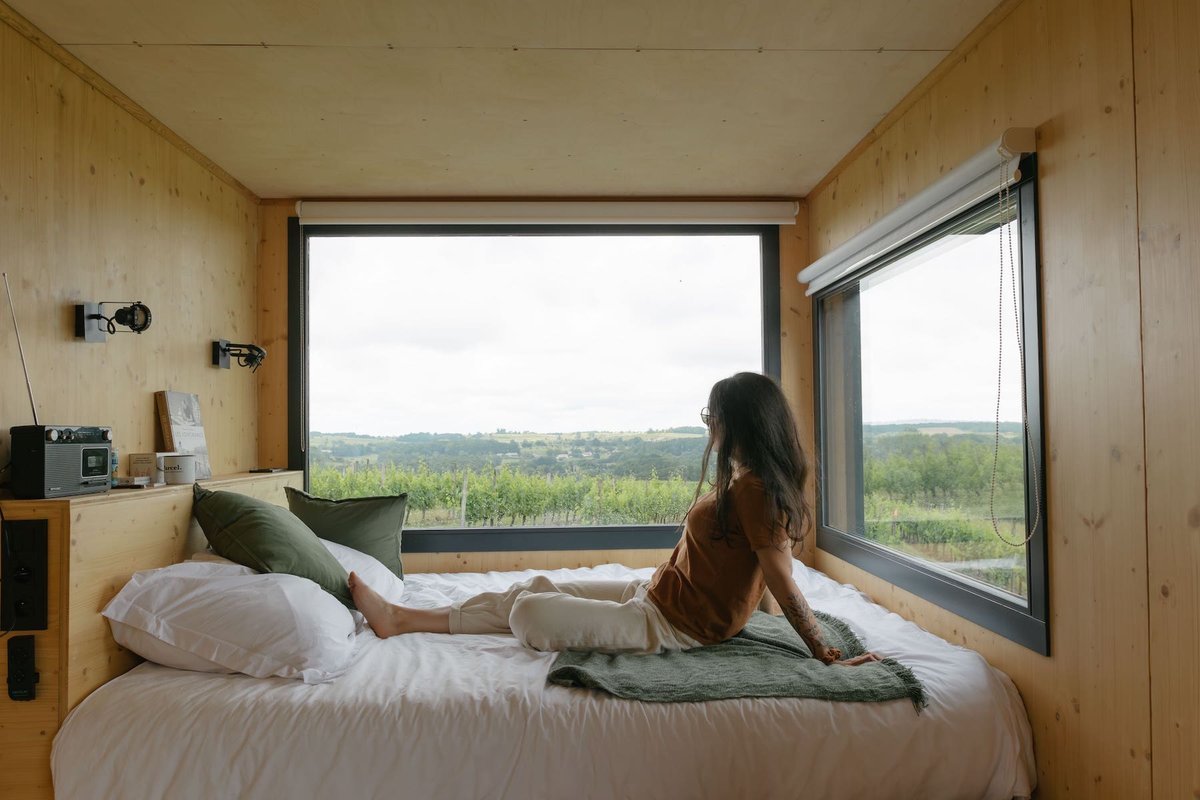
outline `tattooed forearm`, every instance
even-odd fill
[[[789,622],[810,648],[815,648],[823,646],[819,624],[805,598],[797,591],[791,591],[782,605],[783,612]]]

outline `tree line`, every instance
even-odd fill
[[[667,432],[681,434],[673,438],[645,438],[637,434],[598,435],[583,433],[573,435],[548,435],[544,438],[525,437],[522,441],[490,435],[433,434],[411,434],[400,437],[367,437],[348,434],[312,434],[312,464],[319,466],[330,465],[342,467],[352,464],[357,468],[368,464],[389,463],[412,470],[423,466],[435,472],[470,470],[482,472],[507,466],[521,471],[544,475],[620,476],[647,480],[660,476],[678,476],[693,482],[699,480],[699,466],[707,438],[691,428],[679,428]]]

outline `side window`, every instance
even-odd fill
[[[817,334],[820,383],[818,421],[822,466],[820,547],[1036,649],[1045,649],[1044,477],[1041,426],[1034,182],[1031,177],[877,260],[817,296]]]

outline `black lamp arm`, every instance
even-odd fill
[[[265,359],[267,354],[265,349],[252,343],[235,343],[221,340],[214,343],[214,364],[219,365],[219,355],[235,358],[240,366],[247,367],[254,373]]]

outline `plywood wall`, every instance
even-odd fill
[[[258,370],[258,460],[261,466],[289,468],[288,457],[288,246],[287,232],[288,218],[295,215],[295,200],[267,200],[260,206],[260,237],[258,276],[258,316],[259,344],[268,350],[268,358]]]
[[[1147,489],[1149,629],[1154,798],[1200,798],[1200,418],[1195,410],[1200,393],[1200,189],[1200,5],[1194,0],[1135,0],[1133,14],[1140,249]]]
[[[227,473],[254,466],[257,456],[257,385],[247,370],[217,370],[210,366],[211,340],[253,341],[257,333],[256,302],[258,228],[258,200],[201,162],[159,127],[80,76],[88,71],[55,46],[0,4],[0,173],[0,269],[9,274],[41,423],[111,425],[121,454],[158,448],[153,392],[164,388],[199,394],[215,473]],[[152,327],[143,335],[119,334],[104,344],[86,344],[74,338],[72,304],[86,300],[143,300],[153,311]],[[0,464],[8,462],[8,427],[33,423],[6,298],[0,297]]]
[[[812,305],[803,288],[795,279],[796,273],[809,263],[808,203],[801,201],[798,208],[797,225],[780,227],[780,312],[781,384],[799,424],[802,445],[808,454],[815,454],[814,421],[809,409],[814,390],[814,354],[811,345]],[[795,555],[811,567],[815,562],[815,534],[811,528],[803,543],[795,551]],[[810,463],[806,497],[815,512],[816,462]]]
[[[1052,656],[1044,658],[820,551],[816,566],[867,591],[876,600],[953,642],[977,649],[1016,680],[1033,723],[1041,798],[1200,797],[1196,755],[1200,750],[1199,632],[1200,498],[1195,399],[1200,393],[1200,334],[1194,311],[1200,296],[1195,268],[1200,209],[1187,198],[1200,177],[1198,44],[1200,31],[1195,3],[1182,0],[1023,0],[972,42],[809,196],[813,259],[820,256],[983,147],[1010,125],[1037,125],[1042,273]]]

